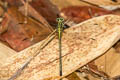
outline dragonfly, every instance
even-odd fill
[[[62,51],[61,46],[61,40],[62,34],[64,27],[64,22],[63,24],[64,20],[63,18],[58,18],[56,19],[58,23],[58,25],[57,29],[52,32],[46,39],[46,41],[45,39],[40,48],[40,51],[36,52],[34,56],[29,58],[22,66],[22,67],[15,72],[16,73],[12,75],[8,80],[13,80],[21,74],[21,73],[28,65],[40,52],[48,43],[54,39],[56,35],[53,35],[57,32],[56,31],[58,32],[59,46],[59,60],[60,64],[59,62],[60,68],[60,76],[62,76],[62,53],[61,49]]]
[[[57,18],[56,21],[58,22],[57,29],[59,42],[59,68],[60,72],[59,70],[59,75],[62,76],[62,53],[61,44],[62,34],[64,26],[64,22],[63,24],[64,20],[63,18]]]

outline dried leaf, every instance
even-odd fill
[[[67,19],[71,19],[75,22],[78,23],[86,20],[90,18],[103,15],[112,13],[113,12],[100,8],[99,8],[88,6],[72,6],[64,8],[60,11],[63,13],[61,13],[63,17]]]
[[[9,24],[7,32],[6,32],[0,36],[3,38],[4,38],[5,41],[8,42],[11,47],[17,51],[24,50],[22,49],[26,48],[31,45],[44,39],[51,33],[51,30],[47,27],[35,21],[30,18],[27,17],[28,22],[29,23],[25,24],[24,23],[25,16],[20,13],[17,9],[18,8],[13,7],[9,7],[11,8],[8,8],[8,13],[7,13],[10,18],[9,17],[10,23],[9,21],[8,26]]]

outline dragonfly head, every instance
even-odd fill
[[[65,20],[62,18],[57,18],[56,21],[59,22],[63,22]]]

